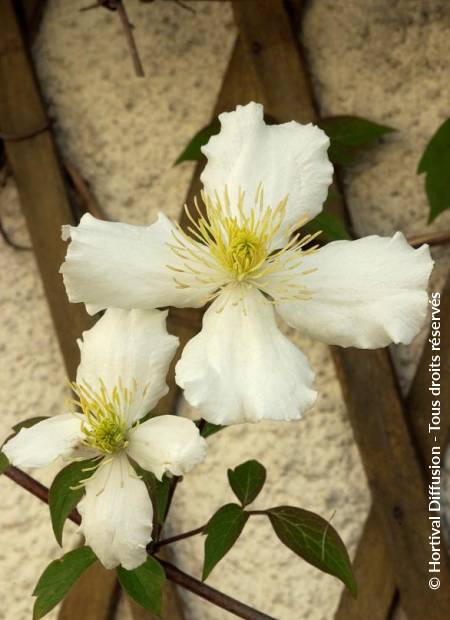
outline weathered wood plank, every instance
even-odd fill
[[[378,515],[373,506],[372,506],[365,524],[353,563],[354,572],[358,585],[358,595],[356,599],[344,587],[334,620],[361,620],[367,618],[371,620],[388,620],[389,612],[392,606],[396,590],[395,576]]]
[[[385,551],[385,547],[380,528],[376,528],[372,525],[374,518],[368,521],[368,525],[370,537],[364,535],[365,539],[370,539],[374,544],[369,553],[364,553],[361,558],[355,558],[355,573],[364,577],[364,585],[358,598],[358,608],[352,607],[350,613],[355,610],[354,615],[346,617],[345,615],[339,616],[344,620],[360,620],[369,616],[374,620],[386,620],[387,611],[391,605],[394,586],[392,585],[393,573]],[[226,73],[213,115],[214,117],[221,112],[233,109],[238,104],[244,104],[250,100],[263,101],[263,93],[260,85],[249,65],[248,59],[240,39],[238,39]],[[178,327],[185,330],[184,340],[186,341],[196,333],[200,327],[201,317],[201,311],[187,310],[176,310]],[[192,204],[195,196],[199,194],[201,187],[199,178],[204,165],[202,161],[197,165],[191,186],[186,199],[188,205]],[[301,3],[297,2],[295,8],[298,12]],[[349,602],[354,605],[354,599],[350,595]],[[181,224],[186,224],[183,214]],[[382,566],[382,570],[377,570],[378,566]],[[173,329],[173,333],[181,334]],[[298,13],[293,16],[298,18]],[[310,119],[305,118],[305,123]],[[169,406],[166,411],[170,410]]]
[[[426,339],[424,349],[409,393],[406,399],[406,413],[412,436],[417,445],[422,462],[425,475],[429,476],[428,466],[434,441],[428,431],[428,425],[430,417],[431,397],[428,390],[430,381],[429,366],[431,359],[431,349]],[[386,545],[380,535],[381,529],[373,506],[358,546],[357,558],[369,558],[376,553],[383,554],[378,562],[373,562],[371,569],[372,578],[379,578],[390,584],[390,589],[393,598],[395,587],[395,579],[386,550]],[[441,293],[441,350],[447,352],[450,348],[450,274]],[[364,616],[360,607],[360,599],[364,605],[367,597],[361,594],[357,602],[344,591],[335,620],[358,620]],[[450,363],[447,356],[443,356],[441,368],[441,403],[450,403]],[[443,453],[450,440],[450,416],[447,410],[443,408],[441,414],[440,445]],[[357,560],[355,566],[356,573],[361,575],[368,574],[364,568],[360,567]],[[383,548],[375,551],[374,541],[378,535],[379,543]],[[389,600],[383,589],[382,600]],[[385,616],[379,616],[383,620]]]
[[[48,121],[31,64],[22,37],[11,2],[5,0],[0,3],[0,126],[5,137],[15,138],[41,131],[27,140],[6,140],[6,150],[18,188],[21,205],[27,224],[56,332],[69,376],[73,377],[79,361],[79,352],[75,340],[91,323],[82,306],[69,303],[58,271],[65,254],[65,246],[61,239],[61,226],[74,221],[66,193],[58,157],[50,129],[45,130]]]
[[[243,65],[243,52],[241,42],[237,40],[229,62],[213,113],[213,117],[224,111],[231,110],[239,103],[249,101],[258,87],[256,82],[252,82]],[[174,381],[174,368],[187,341],[198,333],[201,328],[203,309],[181,309],[171,308],[169,313],[168,324],[169,331],[180,338],[180,345],[176,357],[171,366],[168,376],[169,392],[158,404],[155,411],[162,414],[174,411],[180,391]],[[185,200],[187,205],[193,205],[194,198],[200,195],[201,186],[200,175],[205,163],[200,161],[195,169]],[[185,212],[181,210],[180,224],[183,229],[187,230],[188,222]]]
[[[450,598],[448,592],[450,581],[448,567],[443,569],[443,578],[447,586],[436,592],[431,592],[427,586],[428,538],[426,511],[425,481],[419,461],[411,443],[393,371],[387,351],[361,351],[353,349],[332,348],[333,356],[343,389],[350,417],[381,523],[391,562],[395,572],[409,620],[428,618],[443,618],[450,613]],[[261,84],[266,112],[281,121],[293,119],[304,122],[317,120],[311,90],[282,2],[275,0],[237,2],[233,4],[236,19],[252,71]]]
[[[45,8],[47,0],[14,0],[14,7],[22,22],[23,29],[27,40],[31,45],[39,29],[40,24]]]
[[[61,606],[58,616],[58,620],[113,620],[118,601],[121,593],[117,579],[114,571],[106,571],[99,563],[95,562],[80,578],[65,598]],[[147,620],[153,620],[148,617]]]
[[[429,393],[430,379],[429,366],[431,362],[432,350],[427,338],[424,348],[412,385],[406,400],[407,417],[422,458],[424,468],[427,472],[434,443],[433,435],[428,432],[428,425],[430,421],[432,395]],[[441,428],[439,434],[441,448],[443,453],[450,440],[450,411],[448,407],[450,400],[450,357],[448,353],[450,349],[450,273],[441,293],[440,315],[441,319],[441,386],[440,401],[442,406],[441,413]]]
[[[50,130],[46,130],[27,140],[15,141],[6,140],[6,149],[18,189],[22,210],[25,216],[56,332],[68,375],[74,378],[80,355],[75,339],[92,324],[81,305],[69,304],[58,269],[65,255],[65,247],[60,238],[61,225],[74,222],[66,193],[58,157]],[[28,56],[11,2],[5,0],[0,3],[0,125],[7,136],[22,136],[44,128],[48,122],[31,63]],[[116,580],[114,574],[108,573],[95,564],[86,574],[85,579],[91,588],[95,584],[94,595],[78,600],[86,609],[80,609],[81,615],[71,616],[89,618],[87,606],[92,608],[91,618],[108,619],[105,611],[109,612],[111,596]],[[62,617],[67,620],[69,616],[63,610]]]
[[[93,323],[80,304],[75,305],[68,302],[58,269],[64,257],[65,247],[60,237],[61,225],[74,222],[64,184],[60,164],[51,132],[47,129],[29,139],[17,141],[6,140],[6,149],[18,189],[22,210],[25,216],[35,255],[67,372],[73,379],[79,362],[79,352],[75,339]],[[9,0],[2,0],[0,7],[0,122],[3,134],[15,137],[27,135],[45,127],[48,121],[30,59],[27,52],[12,4]],[[95,586],[93,595],[79,598],[80,614],[71,618],[92,618],[107,619],[116,582],[115,575],[104,570],[98,565],[93,565],[80,583],[87,582],[90,591]],[[72,598],[77,596],[75,590],[62,611],[62,617],[66,620],[71,616],[67,610],[76,608]]]
[[[88,329],[93,323],[81,304],[69,304],[58,269],[64,258],[66,248],[61,239],[61,225],[75,222],[67,194],[62,170],[34,72],[13,5],[12,0],[1,0],[0,5],[0,125],[6,140],[6,149],[18,189],[22,210],[25,216],[39,270],[68,375],[74,378],[79,361],[79,353],[76,340],[84,329]],[[60,616],[63,620],[106,620],[110,618],[116,601],[117,580],[114,572],[107,571],[97,562],[82,577],[62,604]],[[34,20],[43,3],[37,1],[26,6],[25,17]],[[177,616],[174,606],[166,620],[183,620],[181,610]],[[176,602],[178,594],[175,587],[170,583],[168,596]],[[28,139],[16,139],[30,134],[36,134]]]

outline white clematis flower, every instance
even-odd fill
[[[428,246],[413,250],[400,232],[390,238],[372,236],[356,241],[337,241],[320,248],[311,245],[314,235],[302,238],[294,231],[321,211],[333,173],[326,153],[330,142],[324,132],[311,124],[304,126],[294,122],[269,127],[264,123],[262,106],[252,103],[220,116],[221,130],[203,149],[208,161],[203,173],[205,214],[199,208],[199,220],[192,219],[188,235],[162,215],[152,226],[142,227],[102,222],[85,215],[78,227],[65,229],[65,238],[72,238],[62,270],[70,301],[85,302],[91,313],[106,307],[151,308],[167,305],[200,307],[208,301],[214,301],[205,313],[202,332],[188,343],[176,368],[177,383],[184,388],[186,397],[210,423],[225,424],[268,419],[298,419],[314,402],[313,375],[303,354],[277,329],[275,310],[288,324],[325,343],[376,349],[391,342],[409,343],[421,327],[427,310],[427,283],[432,266]]]
[[[165,325],[166,313],[153,310],[131,310],[112,309],[107,311],[91,330],[84,332],[81,346],[81,360],[77,373],[77,381],[72,385],[81,412],[58,415],[22,430],[4,445],[3,451],[13,465],[27,467],[43,467],[60,456],[67,459],[97,457],[96,471],[84,481],[85,493],[78,506],[82,519],[80,529],[89,545],[106,568],[114,568],[120,564],[131,571],[146,560],[146,545],[150,542],[153,519],[152,504],[145,484],[136,474],[129,461],[129,457],[146,470],[153,472],[160,480],[165,472],[177,475],[183,475],[204,458],[206,445],[193,421],[171,415],[158,416],[139,424],[139,420],[150,411],[168,390],[165,380],[167,371],[178,344],[178,339],[168,334]]]

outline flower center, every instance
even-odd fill
[[[217,252],[216,256],[220,263],[228,270],[230,274],[239,281],[243,280],[262,264],[268,254],[265,239],[258,235],[247,226],[239,227],[234,219],[229,219],[224,222],[227,230],[228,245]]]
[[[316,269],[302,271],[298,269],[306,256],[316,251],[318,246],[305,248],[320,232],[303,237],[292,232],[305,222],[306,218],[295,226],[283,231],[284,245],[280,249],[277,239],[285,221],[287,197],[274,208],[265,206],[262,186],[257,189],[254,205],[251,209],[245,209],[244,192],[240,191],[236,207],[232,209],[226,187],[222,201],[216,193],[214,202],[206,193],[202,192],[205,209],[201,209],[198,202],[194,201],[196,212],[195,217],[185,206],[185,211],[190,224],[186,232],[179,226],[173,234],[175,243],[167,244],[181,261],[176,265],[166,265],[178,275],[174,278],[178,288],[201,287],[215,287],[215,291],[205,296],[205,302],[217,297],[223,289],[234,283],[243,283],[258,288],[269,299],[280,301],[309,299],[311,294],[306,287],[298,282],[299,277],[310,273]]]
[[[72,383],[71,387],[78,398],[75,402],[81,410],[84,417],[81,423],[81,428],[83,435],[82,444],[95,449],[104,454],[114,454],[126,448],[128,444],[127,434],[128,426],[125,415],[134,395],[119,382],[119,386],[114,388],[109,394],[104,383],[100,381],[100,389],[96,391],[85,382],[82,384]]]
[[[83,428],[86,438],[86,443],[104,453],[109,454],[117,452],[123,449],[127,444],[127,436],[125,424],[113,414],[109,416],[104,416],[100,415],[91,429]]]

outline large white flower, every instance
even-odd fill
[[[85,494],[78,506],[82,519],[81,529],[89,545],[106,568],[113,568],[120,564],[130,571],[146,560],[146,546],[151,540],[153,513],[152,505],[145,483],[138,477],[129,461],[129,457],[147,471],[152,471],[160,480],[165,472],[177,475],[184,474],[205,457],[205,441],[192,421],[172,415],[154,417],[140,424],[139,420],[152,409],[168,389],[164,379],[178,344],[178,339],[168,334],[165,325],[165,313],[154,310],[131,310],[112,309],[107,311],[92,329],[84,333],[81,348],[81,359],[73,389],[78,398],[79,412],[58,415],[21,431],[4,445],[3,451],[13,465],[27,467],[42,467],[61,456],[67,459],[97,457],[95,473],[84,481]]]
[[[332,176],[332,167],[327,157],[328,138],[317,126],[294,123],[266,126],[261,105],[252,103],[220,116],[221,130],[203,149],[208,161],[202,176],[204,210],[197,206],[199,218],[192,218],[188,235],[162,215],[152,226],[142,227],[102,222],[85,215],[78,227],[65,229],[65,238],[72,238],[62,270],[70,301],[85,302],[91,313],[106,307],[153,308],[167,305],[199,307],[212,300],[205,315],[202,332],[188,343],[177,366],[177,379],[189,402],[199,408],[204,418],[215,423],[226,424],[264,419],[296,419],[314,403],[313,375],[303,354],[277,329],[275,310],[288,324],[326,343],[375,349],[393,342],[409,343],[421,327],[427,308],[426,287],[432,264],[427,245],[414,251],[399,232],[391,238],[372,236],[356,241],[337,241],[320,248],[311,244],[314,234],[301,238],[295,231],[321,211]]]

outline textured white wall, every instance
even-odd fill
[[[173,169],[172,163],[192,134],[208,121],[236,34],[229,5],[193,1],[195,16],[169,1],[142,6],[135,0],[128,2],[146,73],[144,81],[135,78],[116,16],[101,10],[77,13],[84,1],[51,0],[34,53],[63,154],[79,166],[109,217],[144,224],[160,209],[174,218],[179,214],[193,167],[189,163]],[[308,5],[302,32],[323,114],[358,114],[400,129],[365,156],[345,174],[347,194],[358,232],[390,234],[397,228],[409,233],[422,231],[427,223],[423,179],[415,177],[415,168],[426,141],[448,112],[448,30],[450,11],[445,0],[429,2],[373,0],[369,2],[316,0]],[[320,399],[314,410],[298,423],[270,424],[232,428],[212,438],[209,459],[189,476],[176,493],[170,528],[175,533],[202,524],[215,509],[232,497],[226,481],[226,468],[255,457],[268,466],[269,478],[256,506],[277,505],[289,501],[329,516],[351,549],[355,548],[370,501],[365,480],[327,348],[290,332],[316,369]],[[13,251],[0,243],[2,299],[1,368],[1,437],[6,435],[11,424],[27,416],[61,412],[64,394],[64,374],[32,255]],[[255,519],[246,528],[239,543],[213,572],[210,583],[280,619],[331,620],[341,589],[338,582],[301,562],[275,541],[268,525]],[[52,538],[46,507],[4,479],[0,479],[0,521],[3,539],[0,548],[0,619],[28,620],[32,602],[29,596],[40,571],[59,551]],[[1,216],[16,238],[27,240],[13,185],[10,181],[0,195]],[[188,571],[200,575],[203,543],[198,539],[178,543],[175,560]],[[188,619],[221,620],[231,616],[187,594]],[[394,353],[406,387],[421,346],[419,341],[412,349],[396,348]],[[435,280],[440,280],[449,263],[449,250],[440,250]],[[433,228],[450,224],[450,214],[440,218]],[[74,530],[69,527],[68,545],[74,542]],[[129,616],[121,607],[120,620]]]

